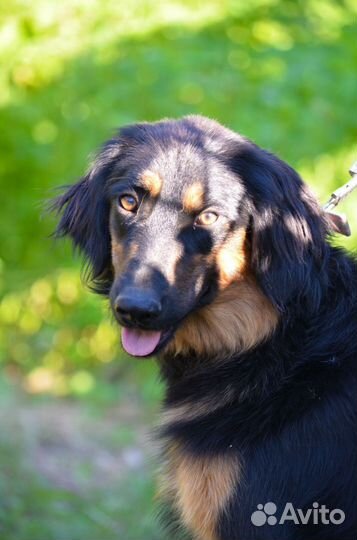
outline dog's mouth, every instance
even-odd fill
[[[185,319],[193,310],[191,310],[174,325],[166,329],[160,330],[148,330],[136,327],[122,327],[121,340],[123,349],[131,356],[144,358],[154,356],[164,348],[172,338],[183,319]],[[203,290],[195,306],[194,310],[201,308],[210,301],[212,292],[212,287],[208,284]]]
[[[144,330],[137,328],[132,328],[122,327],[121,340],[123,349],[132,356],[139,357],[147,357],[155,355],[160,350],[164,347],[171,338],[174,332],[172,329],[163,331],[153,330]]]

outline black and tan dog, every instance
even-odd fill
[[[96,291],[109,296],[113,312],[122,329],[122,345],[133,356],[157,356],[167,385],[161,429],[166,465],[162,495],[171,506],[182,531],[199,540],[357,540],[357,268],[355,259],[328,244],[328,225],[316,201],[295,171],[282,161],[241,136],[206,118],[196,116],[125,127],[103,146],[90,172],[54,203],[62,215],[56,234],[69,236],[89,261],[92,285]],[[294,518],[277,519],[288,502],[297,512]],[[273,519],[268,519],[261,506],[268,502],[267,513],[276,510]]]

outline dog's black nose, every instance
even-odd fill
[[[143,290],[141,289],[131,288],[121,292],[116,299],[114,307],[116,312],[124,322],[135,322],[143,324],[151,322],[160,315],[162,308],[160,300],[150,291]]]

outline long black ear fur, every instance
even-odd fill
[[[72,239],[74,246],[82,252],[87,259],[87,276],[93,290],[102,294],[108,294],[112,281],[112,270],[110,248],[109,219],[109,202],[106,192],[106,183],[120,152],[120,144],[118,139],[111,139],[103,148],[97,157],[89,173],[78,182],[67,189],[64,194],[56,198],[50,207],[61,215],[59,223],[55,232],[56,237],[68,236]]]
[[[262,150],[249,142],[247,146],[243,145],[238,157],[234,161],[234,167],[246,186],[251,212],[251,225],[250,229],[252,260],[252,267],[263,290],[281,312],[288,312],[289,305],[293,304],[295,312],[300,308],[312,312],[318,310],[326,284],[326,272],[324,272],[329,247],[326,241],[327,227],[318,203],[296,172],[286,164],[271,154]]]

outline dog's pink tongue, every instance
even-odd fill
[[[161,331],[147,331],[127,328],[123,327],[121,337],[122,341],[122,345],[126,352],[134,356],[146,356],[152,353],[155,349],[159,342],[161,335]]]

